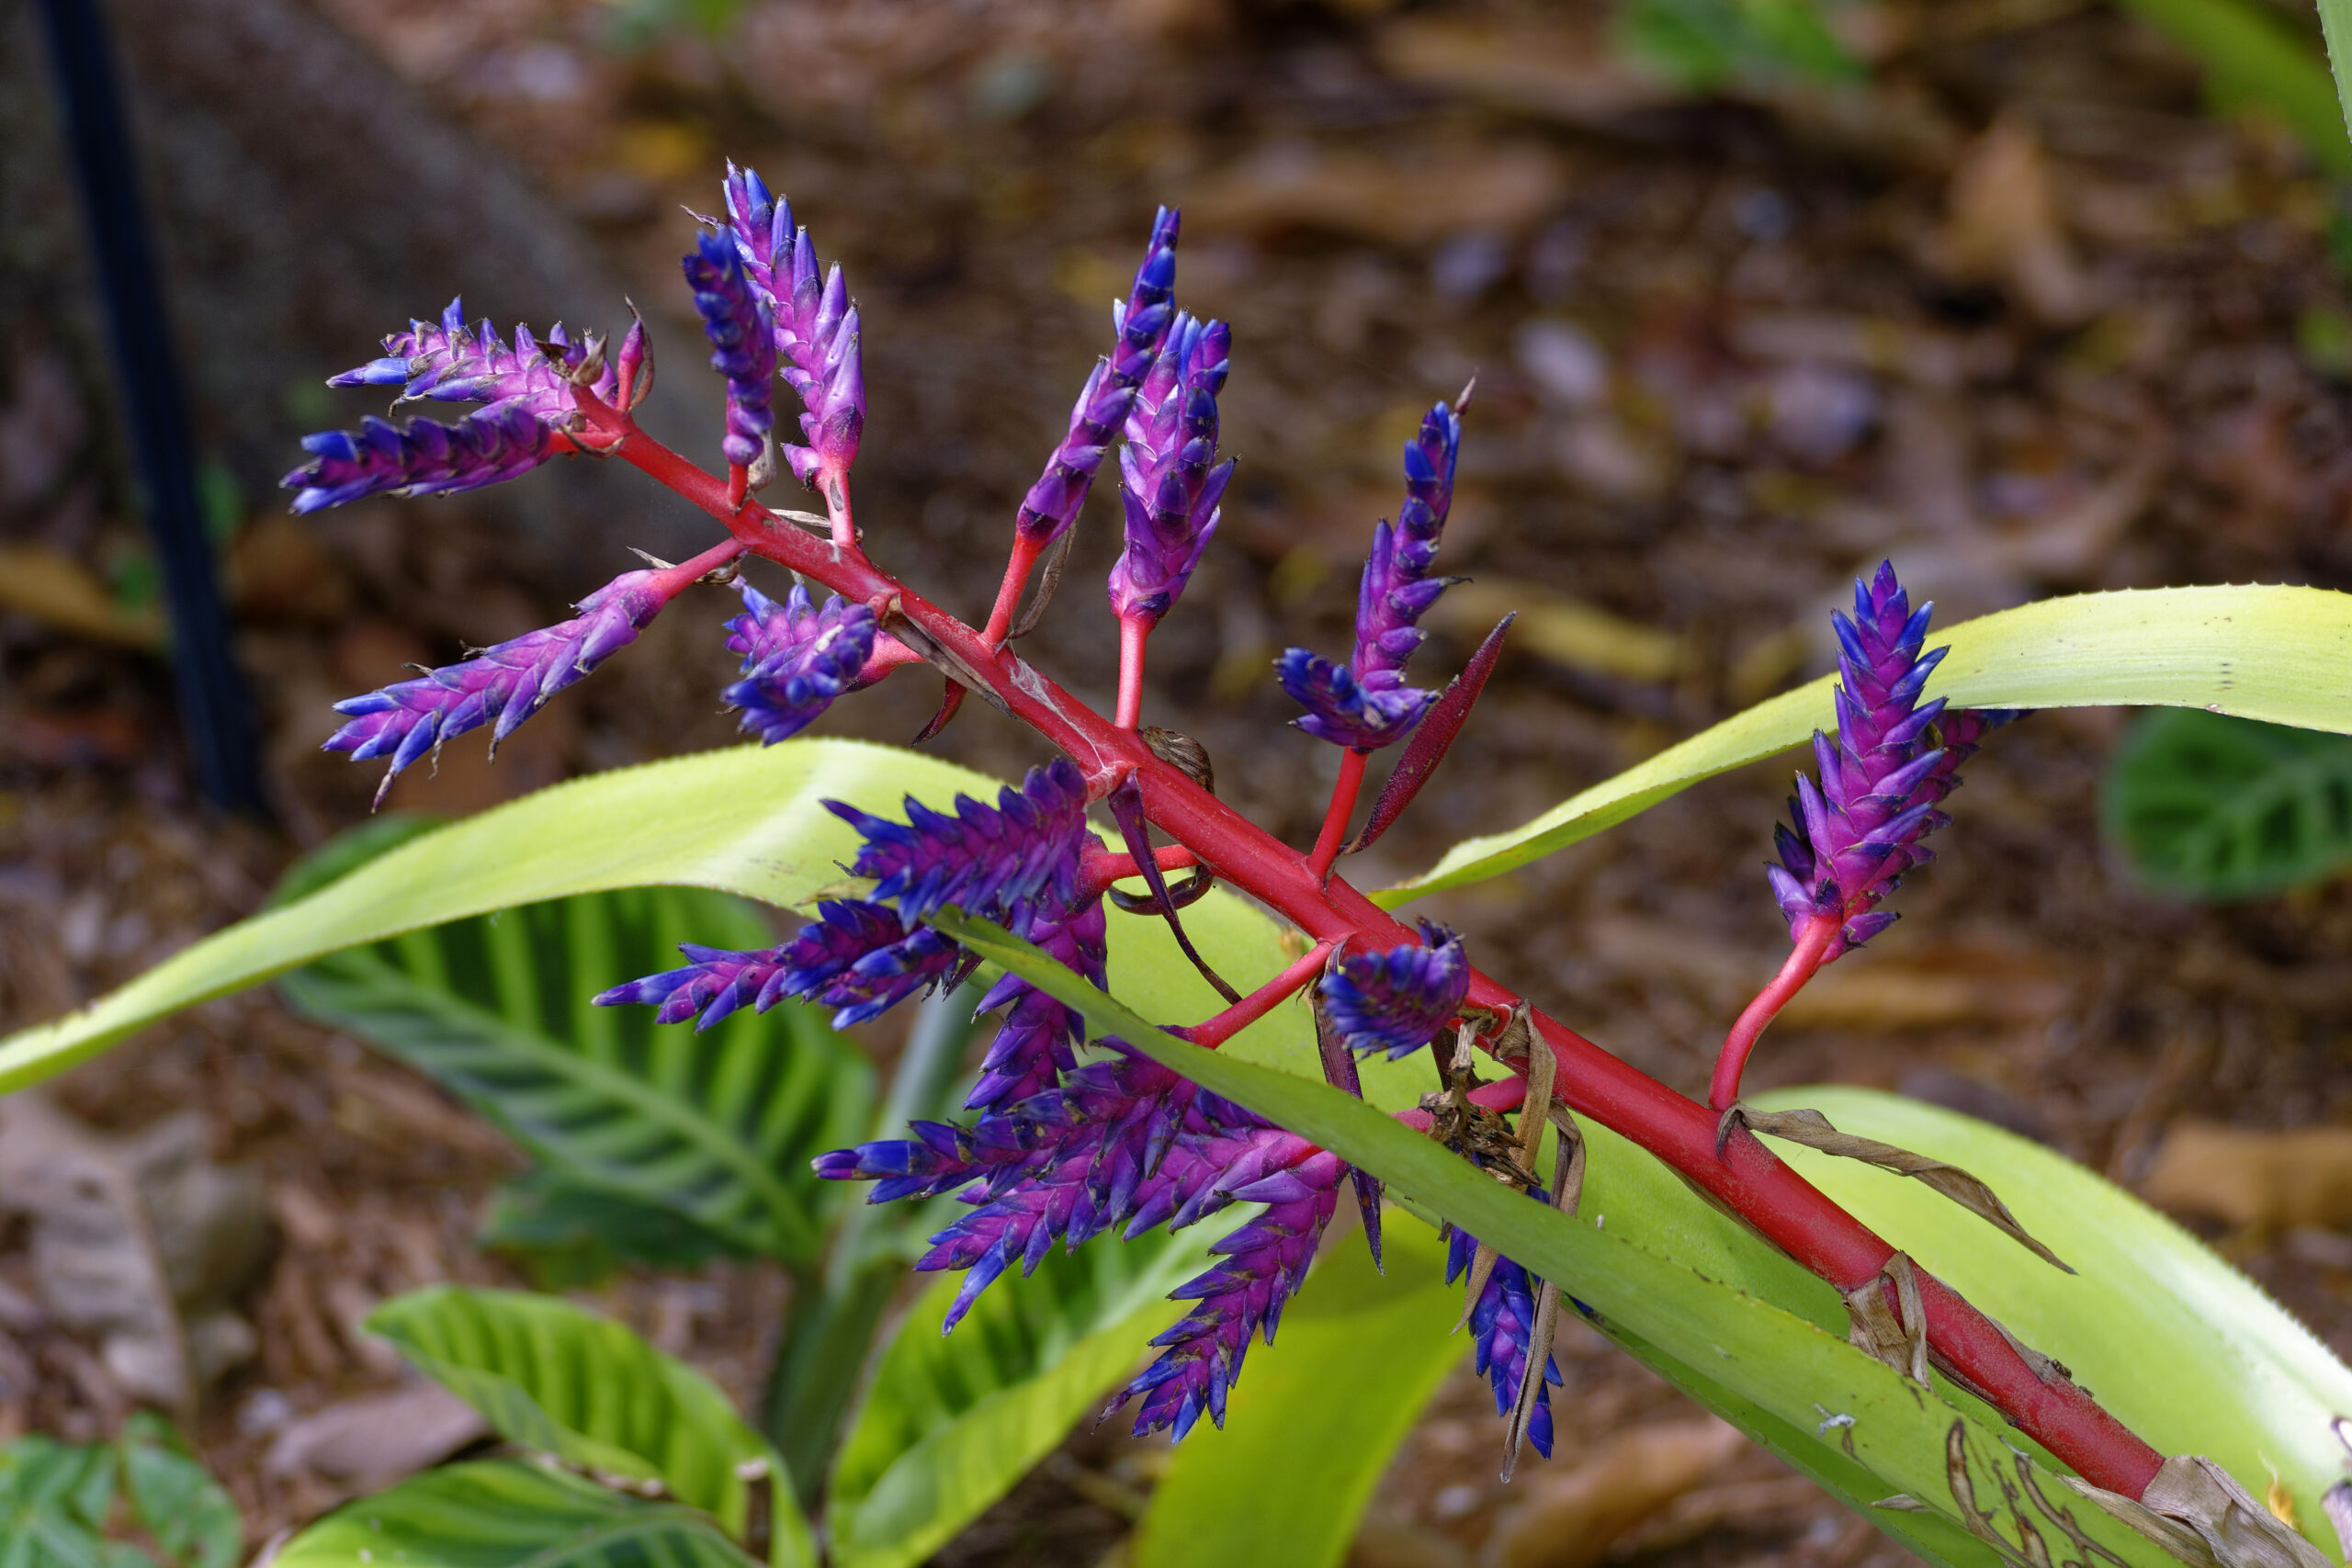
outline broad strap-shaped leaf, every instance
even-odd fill
[[[1465,1339],[1450,1332],[1461,1306],[1461,1289],[1444,1282],[1444,1247],[1430,1229],[1410,1222],[1388,1227],[1384,1274],[1351,1235],[1329,1241],[1298,1301],[1285,1310],[1276,1345],[1252,1352],[1247,1377],[1234,1388],[1222,1431],[1203,1424],[1178,1445],[1139,1525],[1131,1557],[1136,1568],[1219,1568],[1244,1562],[1281,1563],[1285,1568],[1327,1568],[1343,1559],[1376,1483],[1440,1382],[1469,1353]],[[1501,1426],[1491,1432],[1499,1459]]]
[[[2121,705],[2199,707],[2294,727],[2344,732],[2352,726],[2352,594],[2301,587],[2241,586],[2102,592],[2042,601],[1930,633],[1928,643],[1951,649],[1926,688],[1957,706],[2012,708]],[[1815,729],[1834,729],[1831,676],[1767,701],[1577,795],[1515,829],[1459,842],[1422,876],[1374,897],[1391,908],[1434,891],[1497,877],[1621,822],[1697,782],[1799,745]]]
[[[592,892],[643,886],[707,886],[790,908],[839,883],[858,845],[855,833],[820,803],[835,797],[894,814],[905,794],[944,809],[959,792],[992,798],[996,782],[929,756],[856,741],[799,738],[770,748],[742,747],[605,773],[549,788],[403,843],[294,904],[269,911],[200,941],[92,1006],[0,1042],[0,1094],[43,1079],[179,1009],[240,989],[328,954],[447,922]],[[1113,924],[1110,973],[1123,993],[1176,1021],[1205,1019],[1223,1005],[1175,952],[1162,922],[1122,919]],[[1261,984],[1287,963],[1275,924],[1253,906],[1219,889],[1185,910],[1186,929],[1207,959],[1238,986]],[[1227,1045],[1252,1056],[1312,1058],[1313,1038],[1299,1010],[1279,1009]],[[1366,1090],[1377,1103],[1408,1103],[1420,1085],[1401,1065],[1366,1069]],[[592,991],[635,976],[614,973],[594,979]],[[585,1006],[585,997],[566,993],[548,1003]]]
[[[2216,105],[2228,109],[2256,108],[2279,119],[2302,141],[2314,162],[2332,178],[2352,177],[2352,148],[2335,86],[2303,37],[2288,18],[2251,0],[2124,0],[2124,5],[2192,55],[2204,69],[2206,96]],[[2339,0],[2320,0],[2319,9],[2332,49],[2337,38]]]
[[[628,1496],[562,1471],[513,1460],[461,1463],[422,1473],[383,1493],[352,1501],[304,1530],[277,1551],[275,1568],[755,1568],[754,1561],[732,1543],[706,1514],[682,1505]]]
[[[2195,710],[2150,713],[2136,723],[2108,765],[2101,795],[2101,828],[2146,881],[2169,892],[2212,899],[2255,897],[2326,879],[2352,864],[2352,738],[2269,725]]]
[[[676,966],[684,940],[730,948],[764,947],[777,940],[767,921],[741,899],[694,888],[647,888],[588,894],[451,922],[327,956],[281,979],[281,991],[303,1013],[360,1035],[433,1077],[501,1127],[557,1177],[681,1215],[739,1250],[806,1265],[819,1249],[822,1218],[841,1196],[808,1171],[811,1156],[862,1136],[872,1109],[874,1074],[865,1055],[806,1008],[788,1003],[760,1015],[745,1010],[707,1032],[655,1024],[650,1008],[594,1008],[589,998],[614,982]]]
[[[1391,1192],[1466,1228],[1583,1302],[1600,1327],[1691,1376],[1685,1385],[1849,1499],[1861,1504],[1899,1492],[1927,1510],[1897,1517],[1871,1508],[1872,1520],[1932,1558],[1990,1566],[2000,1554],[1966,1532],[1947,1450],[1957,1439],[1980,1507],[2001,1498],[2011,1453],[1982,1404],[1939,1379],[1932,1395],[1845,1342],[1842,1321],[1826,1326],[1816,1315],[1824,1285],[1788,1290],[1793,1311],[1650,1250],[1650,1239],[1690,1227],[1691,1197],[1660,1201],[1663,1213],[1612,1206],[1601,1167],[1631,1146],[1591,1134],[1586,1195],[1577,1219],[1524,1201],[1391,1118],[1320,1083],[1204,1051],[1163,1033],[1115,1002],[1096,1004],[1089,1023],[1384,1179]],[[2107,1336],[2120,1319],[2140,1314],[2132,1334],[2143,1353],[2133,1387],[2101,1389],[2127,1423],[2168,1406],[2174,1361],[2224,1349],[2285,1365],[2323,1391],[2344,1386],[2345,1369],[2254,1291],[2225,1288],[2226,1265],[2197,1262],[2194,1240],[2143,1227],[2159,1253],[2137,1276],[2086,1266],[2081,1278],[2052,1280],[2046,1266],[1922,1188],[1847,1162],[1825,1161],[1929,1204],[1887,1233],[1933,1269],[1959,1235],[1996,1247],[2007,1269],[2029,1270],[2037,1289],[2081,1291],[2079,1310]],[[1084,982],[1023,942],[950,912],[937,918],[944,930],[1052,993],[1074,997]],[[2079,1246],[2076,1229],[2137,1208],[2136,1201],[2083,1173],[2072,1190],[2085,1213],[2064,1225],[2021,1201],[2021,1217],[2063,1247]],[[2191,1310],[2234,1309],[2187,1337],[2145,1303],[2177,1271],[2199,1280]],[[2267,1384],[2219,1390],[2233,1415],[2210,1427],[2216,1445],[2235,1430],[2269,1430],[2275,1404]],[[2133,1565],[2170,1562],[2157,1547],[2086,1507],[2074,1508],[2076,1527]],[[2211,1406],[2179,1404],[2148,1434],[2207,1453]],[[1855,1115],[1853,1124],[1946,1158],[1971,1156]],[[2056,1502],[2058,1476],[2043,1459],[2027,1459],[2034,1483]],[[2085,1348],[2053,1336],[2035,1347],[2070,1364]],[[1751,1257],[1738,1274],[1770,1287],[1781,1270]],[[2281,1449],[2301,1452],[2303,1422],[2278,1429]],[[2010,1552],[2018,1550],[2016,1519],[1997,1522]],[[2268,1477],[2259,1469],[2239,1479],[2259,1493]],[[1825,1413],[1854,1419],[1824,1427]]]
[[[1073,1257],[1056,1254],[1025,1279],[1010,1273],[990,1285],[951,1335],[939,1332],[962,1276],[941,1279],[910,1310],[876,1372],[831,1480],[826,1523],[838,1568],[904,1568],[922,1562],[997,1499],[1057,1445],[1134,1369],[1148,1338],[1180,1316],[1183,1304],[1165,1300],[1166,1292],[1209,1265],[1208,1247],[1238,1224],[1241,1215],[1228,1211],[1174,1235],[1151,1235],[1128,1243],[1100,1236]]]
[[[2163,1453],[2199,1452],[2222,1463],[2260,1497],[2275,1473],[2315,1541],[2335,1554],[2319,1498],[2343,1473],[2343,1450],[2328,1427],[2331,1416],[2352,1411],[2352,1372],[2262,1290],[2179,1226],[2125,1192],[2045,1146],[1951,1111],[1869,1089],[1814,1085],[1758,1097],[1773,1107],[1817,1107],[1841,1127],[2000,1176],[2000,1188],[2022,1224],[2060,1249],[2081,1272],[2079,1280],[2056,1279],[1989,1226],[1942,1213],[1950,1205],[1919,1185],[1791,1145],[1774,1150],[1866,1225],[1902,1243],[1918,1261],[2030,1345],[2064,1362],[2079,1382]]]
[[[676,1211],[647,1203],[630,1196],[584,1183],[542,1168],[506,1181],[494,1194],[474,1235],[475,1245],[519,1261],[538,1289],[559,1292],[600,1283],[625,1263],[672,1270],[689,1270],[741,1249]]]
[[[738,1416],[725,1394],[700,1373],[653,1348],[625,1325],[550,1296],[442,1285],[394,1298],[371,1314],[366,1324],[429,1375],[477,1407],[502,1436],[594,1472],[659,1482],[669,1495],[713,1516],[731,1535],[741,1536],[750,1516],[754,1471],[775,1478],[776,1535],[797,1537],[796,1550],[778,1553],[778,1562],[814,1561],[775,1450]]]

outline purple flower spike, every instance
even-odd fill
[[[328,431],[303,437],[302,445],[312,461],[287,475],[280,484],[297,491],[291,510],[302,514],[377,494],[408,497],[468,491],[511,479],[541,465],[560,450],[549,428],[519,401],[481,409],[451,425],[417,418],[403,428],[369,415],[358,432]]]
[[[1901,874],[1933,858],[1918,840],[1951,820],[1937,806],[1958,785],[1958,766],[1976,750],[1984,733],[2016,716],[2011,711],[1946,712],[1943,699],[1921,704],[1918,695],[1945,649],[1922,650],[1933,605],[1913,611],[1890,563],[1883,563],[1869,584],[1857,580],[1853,615],[1832,614],[1839,647],[1838,736],[1834,742],[1816,730],[1814,746],[1820,784],[1800,773],[1790,808],[1796,827],[1775,829],[1781,864],[1767,866],[1767,876],[1794,936],[1807,921],[1826,918],[1839,922],[1822,960],[1826,963],[1892,925],[1897,916],[1874,908],[1897,886]]]
[[[1320,983],[1321,1000],[1332,1024],[1348,1048],[1360,1052],[1385,1050],[1392,1060],[1422,1047],[1455,1017],[1467,995],[1471,969],[1457,935],[1425,919],[1420,922],[1423,944],[1402,944],[1389,951],[1351,956],[1327,971]]]
[[[967,1110],[992,1111],[1013,1106],[1059,1087],[1062,1075],[1076,1070],[1074,1048],[1085,1039],[1083,1016],[1010,972],[999,979],[978,1004],[978,1013],[1007,1007],[1003,1021],[981,1065],[979,1080],[965,1103]],[[1098,897],[1074,914],[1054,916],[1033,908],[1022,934],[1098,987],[1106,989],[1107,931],[1103,901]]]
[[[722,452],[729,465],[749,468],[763,457],[773,422],[771,397],[777,362],[768,305],[752,291],[735,242],[728,234],[707,230],[699,236],[696,253],[683,259],[683,268],[713,348],[711,366],[728,379],[728,415]]]
[[[768,308],[781,373],[807,410],[800,421],[808,446],[785,446],[782,453],[798,479],[813,487],[821,474],[843,475],[856,457],[865,413],[859,321],[838,265],[825,275],[805,229],[796,227],[788,203],[773,196],[756,174],[729,164],[725,190],[729,228],[752,289]]]
[[[1020,506],[1016,525],[1020,536],[1037,548],[1051,545],[1067,532],[1080,513],[1106,448],[1127,417],[1136,392],[1159,361],[1173,321],[1173,287],[1180,214],[1163,207],[1158,213],[1145,256],[1135,276],[1129,299],[1114,306],[1114,345],[1110,357],[1098,363],[1074,405],[1067,433]]]
[[[1125,548],[1110,572],[1109,591],[1112,606],[1120,618],[1156,626],[1181,594],[1218,525],[1218,503],[1234,469],[1232,460],[1213,467],[1218,431],[1216,399],[1227,375],[1231,329],[1221,321],[1204,323],[1180,312],[1156,363],[1137,391],[1125,423],[1125,445],[1121,455],[1122,497],[1125,517]]]
[[[328,379],[329,387],[401,386],[402,400],[431,400],[519,404],[537,419],[556,428],[571,428],[576,419],[570,378],[586,361],[587,344],[573,342],[559,322],[543,344],[518,323],[510,347],[487,318],[470,328],[464,320],[461,299],[452,299],[437,324],[413,321],[408,330],[383,339],[386,356]],[[609,401],[616,386],[616,371],[608,366],[594,386]]]
[[[1064,758],[1031,772],[1019,788],[1004,787],[994,809],[960,795],[953,817],[907,798],[908,823],[891,822],[835,800],[824,803],[830,810],[857,829],[865,840],[851,873],[876,880],[873,899],[896,903],[913,919],[949,903],[982,917],[998,918],[1049,892],[1066,908],[1075,890],[1085,831],[1085,784],[1074,765]]]
[[[1516,1404],[1526,1373],[1536,1310],[1534,1281],[1522,1266],[1498,1256],[1469,1319],[1476,1344],[1476,1371],[1488,1377],[1495,1394],[1498,1414],[1507,1416]],[[1555,1361],[1546,1354],[1544,1385],[1537,1390],[1537,1405],[1528,1423],[1527,1440],[1541,1455],[1551,1456],[1554,1434],[1548,1388],[1563,1384]],[[1446,1280],[1453,1283],[1470,1268],[1479,1244],[1476,1238],[1457,1228],[1451,1234]],[[1540,1188],[1529,1195],[1548,1201]]]
[[[821,609],[814,608],[806,589],[797,584],[782,604],[767,597],[743,579],[737,580],[746,612],[727,623],[729,649],[742,656],[741,679],[725,688],[724,700],[741,712],[741,728],[769,746],[796,734],[818,718],[856,676],[872,650],[877,627],[872,611],[864,604],[846,604],[837,596],[829,597]]]
[[[1459,415],[1440,401],[1426,415],[1417,438],[1404,448],[1408,498],[1395,524],[1379,524],[1361,581],[1354,652],[1346,669],[1303,649],[1289,649],[1276,662],[1277,678],[1286,692],[1309,711],[1298,727],[1319,738],[1359,750],[1370,751],[1398,740],[1417,724],[1436,694],[1404,685],[1402,666],[1426,637],[1417,620],[1455,579],[1430,575],[1451,502],[1461,426]]]
[[[786,997],[837,1008],[834,1027],[844,1029],[871,1018],[922,990],[957,983],[974,962],[967,953],[927,926],[910,930],[888,907],[856,900],[820,902],[820,918],[776,949],[735,952],[683,944],[688,965],[610,988],[594,998],[595,1005],[657,1005],[657,1023],[674,1023],[697,1015],[697,1031],[709,1027],[746,1005],[762,1013]]]
[[[1123,1391],[1117,1404],[1143,1395],[1133,1435],[1168,1428],[1173,1440],[1182,1440],[1204,1412],[1221,1427],[1230,1387],[1236,1382],[1253,1333],[1273,1343],[1282,1308],[1303,1282],[1349,1169],[1337,1156],[1321,1150],[1230,1192],[1235,1201],[1268,1202],[1264,1213],[1211,1248],[1225,1260],[1171,1293],[1172,1298],[1197,1302],[1186,1317],[1150,1342],[1168,1350]]]
[[[349,720],[324,743],[323,750],[349,752],[356,761],[389,755],[391,763],[375,798],[379,807],[399,773],[451,738],[492,722],[492,749],[555,694],[633,640],[668,601],[653,571],[635,571],[621,576],[579,602],[579,616],[488,649],[471,660],[334,705]]]

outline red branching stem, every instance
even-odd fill
[[[1193,1043],[1215,1050],[1309,984],[1323,967],[1335,944],[1322,942],[1243,999],[1201,1023],[1182,1032]]]
[[[727,493],[729,507],[740,507],[749,493],[749,468],[743,465],[730,465],[728,472]]]
[[[821,468],[815,476],[819,491],[826,502],[833,546],[837,549],[854,549],[858,547],[858,532],[854,523],[846,473]]]
[[[653,585],[665,600],[709,574],[740,558],[746,551],[741,540],[730,538],[682,563],[659,569]]]
[[[1840,919],[1834,914],[1818,914],[1808,918],[1799,928],[1794,947],[1781,971],[1747,1006],[1730,1030],[1720,1051],[1710,1087],[1710,1105],[1718,1111],[1729,1109],[1737,1100],[1745,1066],[1758,1038],[1780,1010],[1823,966],[1830,946],[1839,932]]]
[[[1122,852],[1090,849],[1083,853],[1082,869],[1088,895],[1098,895],[1114,883],[1140,875],[1134,856]],[[1197,852],[1183,845],[1156,846],[1153,858],[1162,871],[1184,870],[1201,863]]]
[[[1369,753],[1351,748],[1342,751],[1340,767],[1318,836],[1307,860],[1308,870],[1318,878],[1326,877],[1337,859],[1363,784]]]
[[[899,668],[923,661],[921,655],[895,639],[884,636],[877,638],[871,653],[850,684],[850,690],[859,690],[870,686]]]
[[[1152,628],[1148,623],[1134,618],[1123,618],[1120,623],[1120,660],[1114,723],[1120,729],[1134,730],[1138,725],[1143,691],[1142,683],[1148,641]]]
[[[1024,535],[1017,534],[989,615],[980,637],[990,648],[1001,646],[1009,635],[1026,583],[1043,548]]]
[[[1319,875],[1298,852],[1283,844],[1152,753],[1138,736],[1106,721],[1008,649],[988,648],[978,632],[875,568],[854,544],[824,544],[775,521],[760,506],[728,507],[723,483],[639,432],[592,396],[580,405],[622,457],[725,523],[748,547],[860,603],[892,595],[913,624],[985,679],[991,696],[1094,779],[1136,772],[1149,821],[1215,865],[1223,880],[1277,911],[1314,941],[1393,946],[1417,939],[1401,922],[1340,878]],[[1747,1134],[1734,1135],[1720,1158],[1716,1151],[1717,1112],[1678,1094],[1539,1010],[1532,1021],[1560,1064],[1554,1094],[1572,1110],[1633,1140],[1746,1221],[1766,1240],[1838,1289],[1851,1292],[1878,1279],[1895,1251]],[[2164,1460],[2078,1388],[2062,1379],[2046,1383],[1990,1320],[1920,1269],[1928,1342],[1936,1365],[1975,1392],[2092,1484],[2139,1497]],[[1483,1009],[1507,1013],[1521,998],[1490,976],[1474,973],[1469,1000]]]

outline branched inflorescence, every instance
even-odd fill
[[[1849,1293],[1876,1279],[1891,1250],[1752,1145],[1722,1153],[1732,1126],[1628,1068],[1476,973],[1454,933],[1424,922],[1418,938],[1333,875],[1369,755],[1420,726],[1436,694],[1404,683],[1422,615],[1452,580],[1434,572],[1462,433],[1458,410],[1435,404],[1405,450],[1406,503],[1374,531],[1346,664],[1294,648],[1275,666],[1309,733],[1344,748],[1329,808],[1310,852],[1279,845],[1215,797],[1207,757],[1192,740],[1140,723],[1144,649],[1215,535],[1232,466],[1216,453],[1231,333],[1175,308],[1176,213],[1161,210],[1101,360],[1014,520],[1009,565],[984,628],[955,621],[865,557],[848,486],[865,417],[858,310],[789,210],[751,171],[729,168],[724,206],[684,265],[728,392],[725,477],[707,474],[647,435],[630,415],[653,373],[641,321],[607,364],[601,340],[468,327],[458,308],[386,340],[386,355],[334,381],[485,405],[453,425],[381,421],[308,438],[311,461],[287,479],[301,513],[374,494],[428,494],[499,481],[571,451],[615,456],[650,473],[729,526],[728,541],[683,565],[628,573],[582,601],[578,616],[346,703],[328,749],[390,761],[384,784],[451,737],[487,725],[496,740],[638,634],[668,600],[695,582],[734,583],[742,598],[726,641],[741,663],[724,697],[762,743],[797,735],[840,696],[920,658],[1038,729],[1069,752],[987,805],[962,797],[946,812],[909,798],[903,820],[827,801],[860,840],[847,873],[865,888],[824,898],[792,938],[763,950],[684,946],[684,965],[598,995],[701,1028],[788,998],[830,1010],[842,1028],[967,977],[978,960],[931,923],[946,908],[1005,927],[1099,988],[1108,986],[1110,884],[1138,875],[1152,892],[1115,900],[1157,914],[1206,975],[1177,910],[1220,876],[1261,898],[1309,937],[1299,957],[1246,998],[1210,973],[1232,1005],[1174,1032],[1213,1049],[1307,991],[1328,1077],[1354,1091],[1360,1054],[1400,1058],[1439,1040],[1440,1094],[1406,1118],[1518,1186],[1558,1068],[1557,1099],[1631,1135]],[[1104,1234],[1183,1227],[1238,1202],[1262,1206],[1216,1245],[1157,1360],[1120,1393],[1144,1432],[1221,1420],[1252,1336],[1271,1340],[1351,1182],[1377,1249],[1378,1184],[1335,1156],[1112,1038],[1091,1056],[1082,1010],[1008,973],[980,1000],[1002,1015],[958,1124],[936,1121],[816,1160],[820,1176],[874,1182],[873,1201],[956,1195],[967,1211],[934,1236],[919,1267],[967,1272],[949,1326],[995,1279]],[[1960,762],[2001,715],[1952,713],[1918,698],[1939,655],[1920,651],[1927,622],[1883,568],[1842,618],[1838,742],[1815,737],[1822,782],[1804,781],[1772,877],[1797,953],[1727,1041],[1715,1103],[1735,1106],[1739,1065],[1764,1021],[1817,966],[1884,926],[1879,902],[1924,852]],[[1116,715],[1095,714],[1009,650],[1047,601],[1077,516],[1114,440],[1125,541],[1107,587],[1121,629]],[[2035,1375],[1990,1325],[1935,1285],[1926,1327],[1939,1358],[2084,1473],[2131,1485],[2137,1453],[2107,1463],[2103,1411]],[[1548,1450],[1552,1287],[1455,1234],[1450,1275],[1487,1267],[1471,1312],[1480,1368]],[[1498,647],[1499,631],[1409,750],[1357,847],[1383,829],[1442,759]],[[752,497],[767,475],[775,376],[801,398],[803,440],[780,452],[828,515],[772,512]],[[801,585],[774,600],[738,575],[754,553],[835,591],[820,606]],[[1482,1085],[1466,1065],[1476,1044],[1506,1060],[1507,1081]],[[1119,824],[1122,854],[1097,842],[1086,815],[1099,802]],[[1717,1164],[1693,1156],[1714,1129]]]

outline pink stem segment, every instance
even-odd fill
[[[1316,944],[1309,952],[1239,1002],[1183,1032],[1194,1043],[1213,1050],[1218,1047],[1310,983],[1324,965],[1335,944],[1327,942]]]
[[[1758,1040],[1778,1012],[1824,966],[1830,946],[1840,930],[1840,920],[1834,914],[1817,914],[1807,918],[1798,929],[1794,948],[1777,976],[1752,999],[1735,1022],[1721,1049],[1710,1087],[1710,1105],[1718,1111],[1727,1110],[1737,1101],[1744,1067]]]
[[[1083,856],[1082,872],[1088,885],[1096,894],[1116,882],[1141,875],[1132,854],[1090,848]],[[1182,870],[1200,863],[1200,858],[1194,851],[1183,845],[1162,845],[1155,848],[1154,860],[1162,871]]]
[[[1137,619],[1123,618],[1120,623],[1120,661],[1117,702],[1114,723],[1120,729],[1134,730],[1137,727],[1142,698],[1142,683],[1147,645],[1151,629],[1149,624]]]
[[[1001,646],[1010,633],[1022,594],[1035,563],[1042,552],[1040,547],[1024,536],[1016,536],[990,615],[981,634],[982,640],[991,648]]]
[[[1369,753],[1351,748],[1343,751],[1340,768],[1318,837],[1307,859],[1308,870],[1318,878],[1327,876],[1337,858],[1363,782]]]

